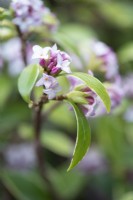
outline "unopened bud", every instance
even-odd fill
[[[78,91],[73,91],[67,94],[67,98],[71,100],[76,103],[81,104],[88,104],[88,100],[86,98],[87,95],[85,93]]]

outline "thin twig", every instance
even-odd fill
[[[61,199],[54,188],[48,176],[48,175],[45,164],[44,160],[44,156],[43,151],[44,150],[41,144],[40,137],[41,132],[42,116],[42,112],[43,104],[47,103],[48,100],[46,95],[43,95],[43,96],[38,104],[38,105],[35,109],[35,123],[34,121],[35,125],[35,145],[37,158],[39,171],[41,176],[46,183],[47,183],[49,191],[51,195],[54,200],[61,200]]]
[[[21,50],[22,58],[24,62],[24,63],[26,67],[28,63],[27,62],[27,58],[26,45],[26,41],[25,36],[21,31],[19,27],[20,26],[16,26],[19,38],[20,38],[21,42]]]

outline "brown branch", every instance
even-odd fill
[[[28,63],[27,62],[27,57],[26,52],[27,54],[26,49],[26,40],[25,36],[21,31],[19,27],[20,26],[16,26],[19,38],[20,38],[21,42],[21,50],[22,58],[24,62],[24,63],[26,67]]]
[[[43,95],[37,106],[35,108],[35,122],[34,120],[35,126],[35,148],[37,157],[38,167],[40,174],[43,179],[45,183],[47,183],[48,188],[50,193],[52,197],[52,199],[59,200],[63,199],[61,198],[60,198],[53,186],[50,179],[49,179],[47,171],[44,160],[44,156],[43,152],[44,150],[41,144],[40,137],[41,132],[42,118],[42,112],[43,104],[47,103],[48,101],[47,96],[45,95]]]

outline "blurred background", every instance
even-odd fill
[[[56,27],[53,31],[40,28],[32,30],[26,39],[27,63],[32,63],[31,58],[32,52],[31,47],[35,44],[39,44],[43,46],[56,43],[61,48],[70,54],[73,60],[72,65],[73,70],[87,71],[89,69],[94,70],[94,75],[102,81],[114,83],[112,79],[108,80],[98,69],[99,65],[94,69],[95,61],[90,64],[91,41],[101,41],[106,44],[110,50],[116,53],[118,66],[117,73],[119,77],[121,84],[120,88],[123,94],[110,114],[101,114],[88,119],[91,127],[91,146],[89,151],[85,157],[77,167],[69,172],[66,171],[72,156],[76,135],[76,122],[75,117],[66,104],[61,104],[55,110],[52,103],[47,105],[44,112],[52,108],[52,111],[43,124],[41,138],[41,143],[44,148],[44,158],[47,169],[47,173],[55,190],[63,200],[133,200],[133,0],[66,0],[45,0],[44,3],[55,14],[56,18],[48,18],[48,22],[52,26]],[[32,111],[22,99],[18,93],[17,84],[18,77],[25,64],[22,58],[21,49],[22,42],[12,24],[11,16],[7,14],[7,18],[5,22],[0,16],[0,119],[0,200],[48,200],[52,199],[47,188],[47,183],[44,183],[38,171],[37,162],[34,146],[33,115]],[[0,7],[8,9],[11,1],[4,0],[0,0]],[[115,91],[113,94],[118,97]]]

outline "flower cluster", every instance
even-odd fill
[[[65,71],[66,73],[70,73],[71,71],[69,65],[71,61],[71,60],[70,56],[66,53],[62,51],[58,50],[56,44],[52,47],[48,47],[42,48],[40,46],[36,45],[33,47],[33,54],[32,58],[35,59],[40,59],[40,62],[39,62],[42,67],[44,71],[42,78],[36,83],[36,86],[43,86],[44,88],[44,93],[48,95],[48,99],[53,99],[56,95],[61,89],[61,88],[58,83],[56,78],[53,76],[57,76],[61,71]]]
[[[40,64],[46,72],[50,75],[54,76],[58,75],[61,71],[65,71],[66,73],[70,73],[71,71],[69,65],[71,61],[71,60],[70,56],[66,53],[62,51],[58,50],[56,44],[52,47],[48,47],[42,48],[40,46],[36,45],[33,47],[33,54],[32,58],[35,59],[37,58],[40,59]]]
[[[98,104],[98,100],[97,96],[90,88],[85,85],[84,85],[83,81],[82,81],[79,79],[75,77],[69,76],[68,75],[68,79],[69,81],[71,86],[70,88],[71,92],[67,95],[68,97],[73,99],[76,102],[74,103],[78,103],[79,106],[87,118],[88,117],[93,116],[95,115],[95,111]]]
[[[43,69],[43,76],[37,81],[36,86],[43,86],[44,90],[43,91],[48,97],[48,99],[52,99],[56,97],[56,95],[61,89],[58,82],[56,78],[61,71],[68,73],[67,77],[70,83],[70,92],[65,96],[70,99],[71,99],[76,103],[77,103],[87,117],[92,116],[95,114],[95,108],[97,104],[97,95],[79,79],[75,77],[70,76],[69,74],[71,71],[69,65],[71,61],[71,60],[70,56],[66,53],[62,51],[58,50],[56,44],[54,46],[50,47],[41,48],[40,46],[36,45],[33,47],[33,53],[32,58],[35,59],[39,59],[40,64]]]
[[[56,21],[56,17],[55,16],[48,8],[43,5],[42,1],[38,0],[39,1],[33,0],[25,0],[21,1],[17,0],[12,0],[11,7],[13,9],[15,17],[14,16],[13,22],[17,25],[18,25],[21,31],[23,32],[27,32],[31,27],[43,25],[43,24],[49,26],[47,27],[51,29],[55,27],[52,27],[53,24],[53,26],[57,25]],[[52,20],[47,20],[50,18]]]
[[[120,80],[121,78],[119,74],[119,69],[116,55],[111,48],[101,41],[93,40],[94,41],[89,41],[87,45],[89,50],[87,51],[89,56],[88,55],[89,61],[88,59],[89,66],[88,64],[89,69],[91,69],[97,72],[98,71],[103,72],[105,81],[105,86],[107,90],[111,100],[111,111],[112,111],[119,106],[122,101],[124,94],[123,90],[122,89],[122,81]],[[98,104],[96,111],[96,115],[101,115],[106,113],[106,111],[104,107],[103,107],[101,103]],[[87,59],[87,54],[85,54],[86,56]]]
[[[98,60],[101,61],[100,64],[99,69],[104,72],[105,72],[105,76],[107,80],[110,80],[115,78],[118,74],[118,65],[116,56],[112,49],[102,42],[98,41],[92,44],[92,51],[95,55]]]
[[[71,72],[70,67],[71,58],[70,57],[66,52],[61,51],[57,49],[57,45],[56,44],[51,47],[45,47],[43,48],[37,45],[33,46],[33,52],[32,59],[39,59],[39,63],[43,70],[43,75],[40,79],[36,84],[36,86],[43,86],[44,90],[43,91],[48,97],[48,99],[52,99],[56,97],[56,95],[61,89],[58,82],[56,78],[62,71],[68,73],[67,77],[70,83],[70,90],[66,95],[66,97],[74,102],[81,108],[84,113],[86,117],[94,116],[98,116],[106,113],[106,111],[100,99],[95,92],[94,92],[88,87],[84,84],[85,83],[78,78],[68,74]],[[123,91],[121,88],[121,82],[119,77],[116,72],[116,74],[114,74],[115,82],[108,82],[105,86],[107,90],[111,100],[111,109],[114,110],[121,103],[123,95]],[[98,53],[98,49],[95,49],[98,55],[102,57],[102,55],[107,53],[106,52],[104,48],[103,48],[101,52],[99,48],[99,53]],[[90,71],[89,70],[89,74],[93,76],[92,72]],[[107,54],[104,59],[107,59],[106,56],[108,57],[108,55]]]

